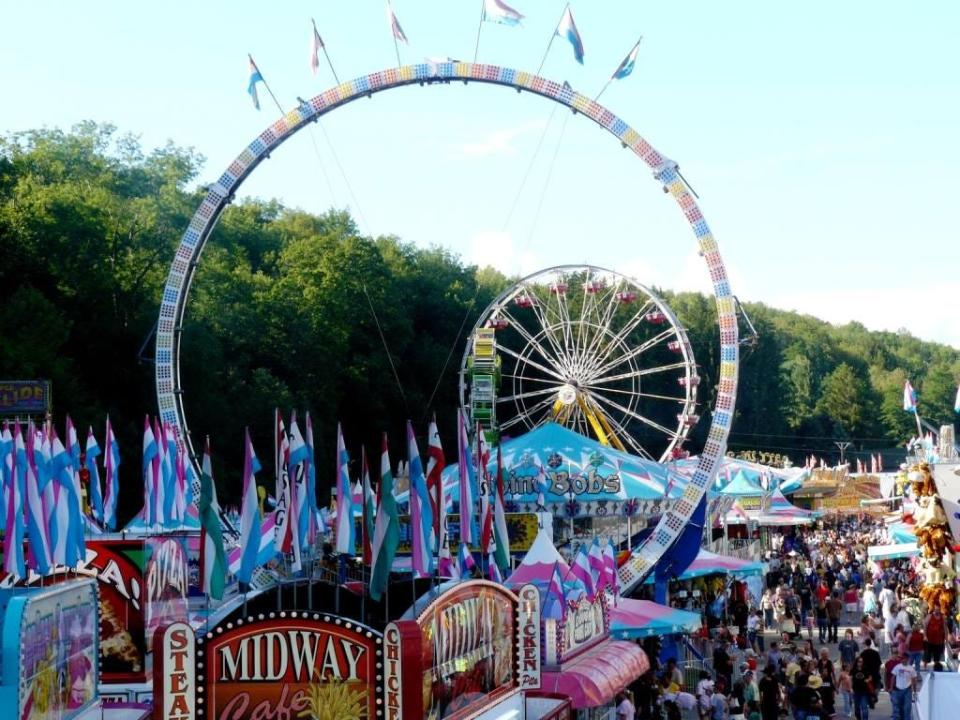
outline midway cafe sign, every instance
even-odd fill
[[[196,640],[196,662],[191,664],[182,654],[184,641],[182,623],[161,628],[156,635],[164,674],[154,678],[155,716],[158,720],[193,720],[198,717],[213,720],[297,720],[301,717],[347,720],[354,718],[373,720],[383,715],[376,702],[380,689],[377,666],[382,642],[378,632],[343,618],[292,611],[272,614],[260,619],[237,617],[230,622],[225,621]],[[185,673],[174,681],[170,674]]]

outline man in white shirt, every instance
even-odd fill
[[[893,614],[893,608],[896,602],[896,597],[894,592],[889,586],[885,586],[880,592],[877,598],[879,604],[882,612],[882,616],[885,620]]]
[[[913,686],[918,674],[910,663],[907,654],[901,654],[899,663],[892,669],[891,674],[893,676],[892,691],[890,695],[893,713],[892,720],[911,720],[912,714]]]

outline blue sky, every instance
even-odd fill
[[[855,319],[873,329],[907,328],[915,335],[960,347],[960,323],[956,322],[960,237],[954,213],[960,145],[956,130],[960,109],[960,51],[953,35],[960,19],[960,3],[696,1],[675,3],[581,0],[571,5],[585,45],[585,65],[575,64],[569,44],[557,38],[542,73],[595,95],[640,34],[644,36],[635,73],[608,88],[601,101],[679,165],[697,192],[731,272],[733,291],[743,299],[813,314],[836,323]],[[588,121],[538,98],[491,86],[402,88],[348,106],[290,141],[248,179],[240,194],[270,197],[317,212],[332,206],[357,208],[362,230],[450,248],[465,259],[515,273],[568,262],[590,262],[634,274],[642,283],[683,290],[710,288],[689,227],[642,163]],[[245,94],[249,51],[285,108],[334,84],[325,65],[315,78],[308,69],[309,20],[315,18],[341,80],[397,64],[381,0],[253,3],[242,1],[135,3],[105,0],[96,3],[6,2],[0,60],[5,70],[0,132],[71,124],[84,119],[111,122],[151,147],[168,141],[194,147],[208,158],[202,180],[212,180],[276,115],[267,97],[256,112]],[[404,63],[435,57],[473,58],[480,0],[394,0],[394,8],[411,42],[400,48]],[[511,4],[527,16],[521,28],[483,25],[478,60],[535,71],[565,4],[559,0],[518,0]]]

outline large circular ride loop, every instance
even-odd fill
[[[676,163],[663,156],[633,129],[603,106],[563,85],[524,71],[484,64],[451,62],[418,64],[389,69],[356,78],[321,93],[282,116],[251,142],[211,186],[184,234],[173,260],[162,296],[156,335],[155,376],[159,410],[162,421],[173,426],[180,442],[185,442],[197,473],[197,461],[187,427],[180,378],[180,341],[189,290],[204,246],[219,217],[247,176],[274,150],[309,123],[344,104],[390,89],[411,85],[447,84],[454,81],[487,83],[536,94],[566,106],[596,122],[647,164],[659,184],[672,195],[692,228],[713,283],[720,333],[720,378],[708,437],[693,475],[680,500],[664,514],[654,531],[633,551],[630,560],[619,568],[621,586],[627,591],[641,582],[675,541],[714,478],[720,460],[724,454],[736,399],[738,375],[738,334],[735,303],[718,246],[694,198],[680,177]]]
[[[698,418],[695,412],[698,380],[693,352],[685,330],[667,304],[651,290],[619,272],[587,265],[565,265],[542,270],[523,278],[499,295],[483,312],[474,327],[463,356],[460,374],[460,399],[471,425],[514,435],[551,420],[617,449],[661,462],[675,457]]]

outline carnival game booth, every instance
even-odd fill
[[[637,644],[623,640],[615,640],[611,632],[611,607],[616,603],[612,593],[601,591],[593,597],[588,596],[582,583],[574,577],[570,567],[554,546],[548,532],[541,531],[521,563],[506,582],[522,595],[536,590],[542,609],[540,629],[543,664],[541,692],[568,698],[578,719],[606,718],[612,713],[617,693],[649,669],[648,657]]]
[[[37,718],[57,718],[63,720],[78,718],[107,718],[111,720],[140,720],[150,715],[150,704],[105,703],[100,691],[100,667],[98,621],[97,582],[87,579],[72,579],[45,587],[19,587],[0,590],[0,614],[2,618],[2,652],[0,656],[0,707],[18,719]]]

